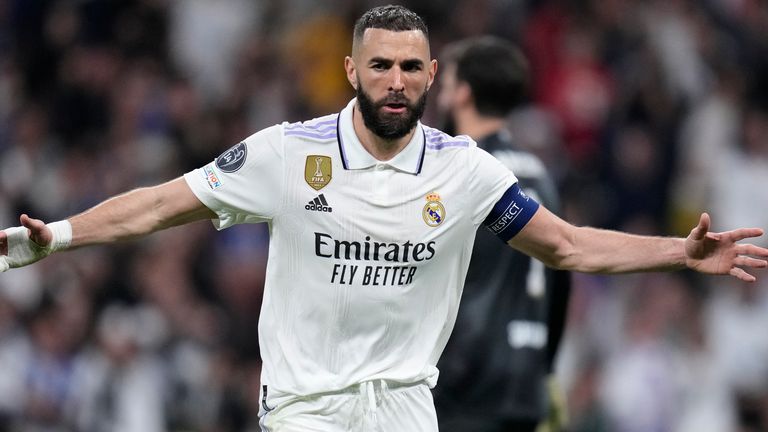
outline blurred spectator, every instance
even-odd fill
[[[738,413],[741,425],[749,430],[764,430],[768,425],[768,414],[763,405],[768,395],[768,389],[765,384],[768,380],[768,341],[759,329],[768,323],[768,292],[766,286],[744,285],[734,287],[729,285],[718,289],[709,307],[707,319],[707,331],[710,336],[713,355],[723,375],[723,388],[731,394],[731,401]]]
[[[737,136],[738,141],[723,149],[722,157],[712,174],[713,189],[708,201],[713,216],[718,218],[720,226],[732,226],[739,223],[746,223],[750,226],[768,226],[768,188],[754,186],[768,184],[768,104],[764,107],[749,105],[743,108],[741,119],[741,127]]]
[[[708,71],[702,60],[697,43],[698,35],[697,20],[702,11],[686,1],[680,0],[668,1],[652,0],[644,10],[641,19],[646,28],[644,33],[648,39],[650,47],[654,50],[661,63],[662,72],[666,82],[673,94],[689,102],[699,100],[707,90]]]
[[[691,109],[682,123],[679,141],[680,154],[685,156],[680,158],[673,188],[675,206],[672,223],[679,233],[693,220],[712,203],[710,198],[715,194],[714,185],[718,177],[718,173],[726,174],[727,179],[735,172],[721,170],[719,167],[731,147],[735,146],[739,136],[740,101],[743,94],[737,76],[722,74],[709,94]]]
[[[287,54],[280,59],[290,67],[299,92],[298,96],[302,103],[306,104],[307,116],[317,116],[336,111],[352,98],[354,92],[347,80],[342,66],[344,57],[350,54],[351,45],[349,35],[352,31],[352,25],[345,25],[343,11],[338,11],[339,15],[319,15],[306,20],[295,30],[290,33],[284,52]],[[305,73],[307,65],[311,65],[312,73]]]
[[[257,35],[260,29],[260,6],[264,3],[245,0],[174,0],[169,2],[170,34],[170,53],[177,68],[186,74],[206,103],[215,104],[221,102],[224,96],[235,89],[232,86],[232,72],[236,64],[236,59],[246,38]]]
[[[18,404],[12,412],[11,429],[34,431],[66,431],[74,427],[72,409],[79,405],[82,388],[76,379],[81,360],[79,350],[85,332],[83,326],[88,324],[87,316],[75,316],[67,309],[78,306],[78,300],[72,298],[63,303],[47,295],[31,315],[29,322],[29,344],[26,348],[20,344],[16,359],[21,361],[15,366],[20,378],[16,384],[22,386],[16,390]]]
[[[600,64],[599,35],[588,18],[581,16],[565,17],[565,9],[556,4],[542,8],[534,14],[527,26],[524,36],[532,59],[532,68],[536,81],[536,99],[558,116],[569,160],[580,166],[589,165],[596,157],[598,150],[598,138],[614,98],[613,78],[608,70]]]
[[[612,430],[627,432],[665,431],[669,429],[680,409],[678,394],[681,386],[674,374],[675,351],[665,341],[671,318],[679,311],[680,288],[671,284],[668,277],[655,275],[633,278],[634,286],[623,287],[632,290],[632,309],[628,310],[624,341],[608,359],[603,383],[601,387],[602,399]]]
[[[678,339],[670,341],[680,352],[675,370],[682,390],[678,395],[680,409],[672,429],[676,432],[712,432],[734,430],[737,425],[735,407],[723,371],[716,357],[712,339],[707,328],[706,297],[697,292],[690,280],[680,278],[682,294],[681,312],[673,319]]]
[[[160,360],[154,351],[164,333],[162,317],[150,308],[130,308],[116,305],[112,305],[103,310],[97,322],[96,330],[97,346],[86,352],[78,385],[79,401],[76,413],[76,428],[84,432],[110,431],[121,432],[136,431],[159,432],[166,430],[166,417],[164,409],[164,399],[167,394],[167,379]]]
[[[638,220],[647,220],[650,226],[661,226],[666,215],[666,195],[663,154],[660,144],[650,130],[643,125],[633,125],[621,126],[616,132],[616,136],[605,150],[608,155],[609,161],[606,167],[606,182],[612,186],[610,193],[606,197],[609,203],[606,207],[606,226],[617,228]],[[658,234],[656,231],[649,234]]]

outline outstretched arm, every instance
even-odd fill
[[[154,187],[140,188],[112,198],[90,209],[67,220],[46,225],[43,221],[31,218],[25,214],[20,217],[21,226],[0,231],[0,271],[29,264],[38,260],[57,250],[137,238],[162,229],[198,220],[216,218],[215,213],[203,205],[192,192],[182,177]]]
[[[706,213],[702,214],[699,223],[686,238],[640,236],[614,231],[574,226],[564,221],[541,206],[523,230],[508,242],[511,246],[539,259],[548,265],[553,267],[583,272],[598,273],[620,273],[650,271],[664,271],[688,268],[707,274],[731,275],[745,281],[751,282],[755,280],[754,276],[746,272],[743,268],[760,268],[768,266],[768,249],[738,242],[747,238],[760,237],[764,230],[756,228],[745,228],[719,233],[709,232],[710,218]]]
[[[72,240],[71,247],[76,247],[131,239],[143,236],[159,230],[199,220],[216,218],[216,214],[201,203],[191,190],[184,179],[180,177],[164,184],[134,190],[110,199],[84,212],[69,219],[72,226]]]

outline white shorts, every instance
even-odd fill
[[[438,432],[438,427],[432,394],[427,384],[423,383],[410,384],[406,385],[380,380],[366,382],[338,391],[303,397],[278,395],[264,399],[260,412],[260,424],[262,432]]]

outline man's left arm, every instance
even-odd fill
[[[737,243],[742,240],[762,236],[764,230],[757,228],[744,228],[718,233],[710,232],[710,219],[707,213],[702,214],[699,222],[687,238],[641,236],[615,231],[573,226],[540,206],[528,223],[507,244],[538,259],[551,267],[589,273],[605,273],[609,274],[650,271],[667,271],[689,268],[705,274],[730,275],[749,283],[757,280],[744,268],[762,268],[768,266],[768,249],[749,244]]]

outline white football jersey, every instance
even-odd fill
[[[361,146],[352,126],[353,101],[339,113],[300,123],[285,123],[262,130],[236,145],[209,164],[184,176],[196,196],[219,216],[214,224],[219,230],[239,223],[268,222],[271,236],[265,290],[259,325],[259,337],[263,362],[262,383],[272,392],[303,395],[339,390],[368,380],[383,379],[404,383],[427,382],[432,388],[437,380],[436,364],[452,330],[477,228],[517,180],[511,172],[466,136],[453,137],[419,123],[410,143],[390,161],[377,161]],[[494,223],[499,227],[517,216],[521,209],[513,204]]]

